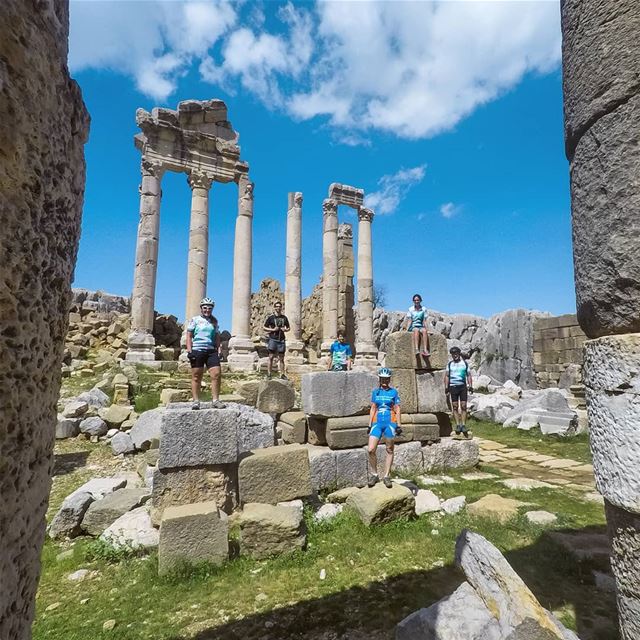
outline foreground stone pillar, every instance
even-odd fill
[[[285,279],[284,308],[290,323],[291,330],[287,337],[287,365],[300,365],[305,364],[304,345],[301,339],[301,238],[302,208],[303,195],[299,192],[293,192],[288,194]]]
[[[188,179],[192,192],[187,277],[185,323],[192,317],[199,314],[199,302],[206,295],[208,260],[209,218],[209,191],[212,180],[206,175],[193,172]]]
[[[131,330],[128,339],[127,361],[138,362],[149,362],[155,360],[155,340],[152,334],[153,330],[160,222],[161,182],[163,169],[160,165],[150,162],[143,157],[141,165],[142,179],[140,190],[140,218],[138,227],[133,288],[131,302]]]
[[[252,245],[252,236],[254,185],[249,179],[248,175],[244,174],[239,178],[238,185],[239,192],[238,203],[238,212],[235,231],[234,252],[232,324],[232,337],[229,342],[229,351],[228,362],[231,370],[253,370],[258,358],[251,336],[250,322],[251,316]]]
[[[616,580],[621,639],[626,640],[640,639],[640,428],[640,232],[640,86],[637,79],[640,59],[640,5],[634,0],[563,0],[562,5],[564,109],[566,153],[570,163],[575,276],[578,321],[590,340],[585,343],[584,377],[591,443],[597,487],[605,498],[607,522],[613,550],[612,566]]]
[[[49,492],[61,364],[71,296],[70,291],[79,237],[85,176],[83,148],[87,138],[89,121],[78,85],[69,77],[67,67],[68,3],[63,1],[42,3],[4,0],[0,4],[0,77],[0,140],[3,156],[0,166],[0,254],[3,263],[0,272],[0,441],[0,637],[4,640],[26,640],[30,639]]]
[[[357,262],[358,266],[357,279],[358,309],[358,321],[355,366],[375,370],[378,364],[377,355],[377,349],[373,341],[373,275],[372,252],[372,238],[371,227],[374,215],[372,210],[361,206],[358,212],[359,223],[358,228],[358,247]]]
[[[338,309],[338,232],[337,201],[330,199],[324,199],[323,204],[323,335],[321,350],[323,357],[328,357],[330,347],[337,337]]]

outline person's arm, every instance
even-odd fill
[[[334,345],[332,344],[330,348],[328,365],[327,370],[327,371],[331,370],[333,363],[333,357]]]
[[[186,350],[189,354],[192,350],[193,333],[191,330],[187,330],[186,335]]]
[[[445,373],[444,382],[445,394],[448,393],[449,387],[449,367],[447,366]]]
[[[473,393],[473,384],[472,380],[471,369],[470,369],[467,364],[467,383],[468,391],[469,393]]]
[[[215,331],[216,329],[214,347],[217,353],[221,356],[220,350],[221,344],[221,339],[218,324],[216,320],[215,325]]]
[[[396,417],[396,423],[397,427],[401,427],[401,409],[399,401],[394,405],[394,409]]]
[[[412,318],[410,310],[406,315],[402,327],[404,330],[408,330],[410,326],[411,320]]]
[[[264,325],[262,329],[270,334],[274,331],[274,324],[275,324],[272,319],[272,316],[269,316],[266,320]],[[269,323],[271,320],[272,324],[270,325]]]
[[[283,328],[283,330],[285,333],[290,331],[290,324],[288,318],[288,317],[285,316],[285,325]]]
[[[346,352],[347,358],[347,370],[350,371],[352,366],[352,351],[350,345],[348,345],[348,351]]]
[[[367,433],[370,433],[371,431],[374,420],[377,410],[377,406],[374,401],[373,403],[372,401],[370,408],[369,421],[369,425]]]

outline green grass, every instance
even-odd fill
[[[588,434],[581,434],[571,437],[562,437],[550,435],[542,435],[538,428],[527,431],[514,428],[505,428],[497,424],[469,419],[468,424],[476,436],[496,441],[513,448],[520,448],[530,450],[534,452],[564,458],[569,458],[591,464],[592,459],[589,444]]]
[[[589,565],[574,561],[520,515],[504,526],[463,513],[453,516],[428,514],[414,520],[366,529],[352,514],[345,512],[329,523],[316,524],[308,519],[308,550],[262,562],[240,556],[221,567],[203,566],[165,578],[158,578],[156,554],[144,558],[113,554],[106,546],[81,538],[72,546],[46,541],[33,637],[37,640],[132,639],[176,640],[180,638],[218,639],[255,638],[327,638],[325,631],[339,635],[358,628],[369,638],[392,640],[395,624],[413,611],[451,593],[463,578],[453,564],[455,538],[465,526],[481,533],[501,549],[544,606],[557,612],[568,626],[578,630],[583,640],[605,636],[589,635],[597,618],[614,621],[614,596],[595,590]],[[486,493],[496,492],[531,503],[529,508],[544,508],[560,515],[558,527],[572,529],[595,527],[605,530],[602,506],[582,501],[563,490],[510,491],[493,481],[460,481],[456,484],[431,487],[441,498],[464,494],[470,503]],[[86,568],[98,573],[80,584],[67,581],[66,576],[79,568]],[[102,624],[111,618],[118,621],[114,631],[103,631]],[[58,553],[71,547],[73,557],[57,560]],[[46,607],[58,601],[61,606],[47,613]],[[326,571],[326,580],[320,580],[321,569]]]

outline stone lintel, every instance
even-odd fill
[[[351,207],[357,210],[363,205],[364,197],[364,190],[351,186],[338,183],[332,183],[329,188],[328,195],[329,198],[335,200],[340,204]]]

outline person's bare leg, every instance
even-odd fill
[[[279,355],[279,368],[281,376],[285,376],[285,354],[283,353]]]
[[[268,365],[267,372],[269,379],[272,375],[273,361],[275,355],[273,352],[269,352],[268,357]]]
[[[377,478],[378,477],[377,466],[377,446],[380,439],[370,436],[368,443],[368,457],[370,473],[373,476]]]
[[[191,368],[192,377],[191,382],[192,396],[194,404],[199,403],[199,400],[201,383],[204,371],[204,368]]]
[[[385,445],[386,443],[386,450],[385,467],[384,476],[385,478],[390,476],[391,468],[393,463],[394,455],[394,444],[393,440],[386,440]]]
[[[420,333],[418,329],[413,329],[412,332],[413,343],[414,347],[414,351],[416,354],[420,353]]]
[[[215,402],[219,400],[219,396],[221,383],[221,367],[213,367],[209,369],[209,372],[211,380],[211,388],[212,402]]]
[[[422,356],[428,356],[430,352],[430,349],[428,333],[426,328],[422,328],[420,332],[422,339]]]
[[[460,417],[461,421],[460,424],[466,427],[467,411],[467,404],[465,401],[461,401],[460,404]]]

